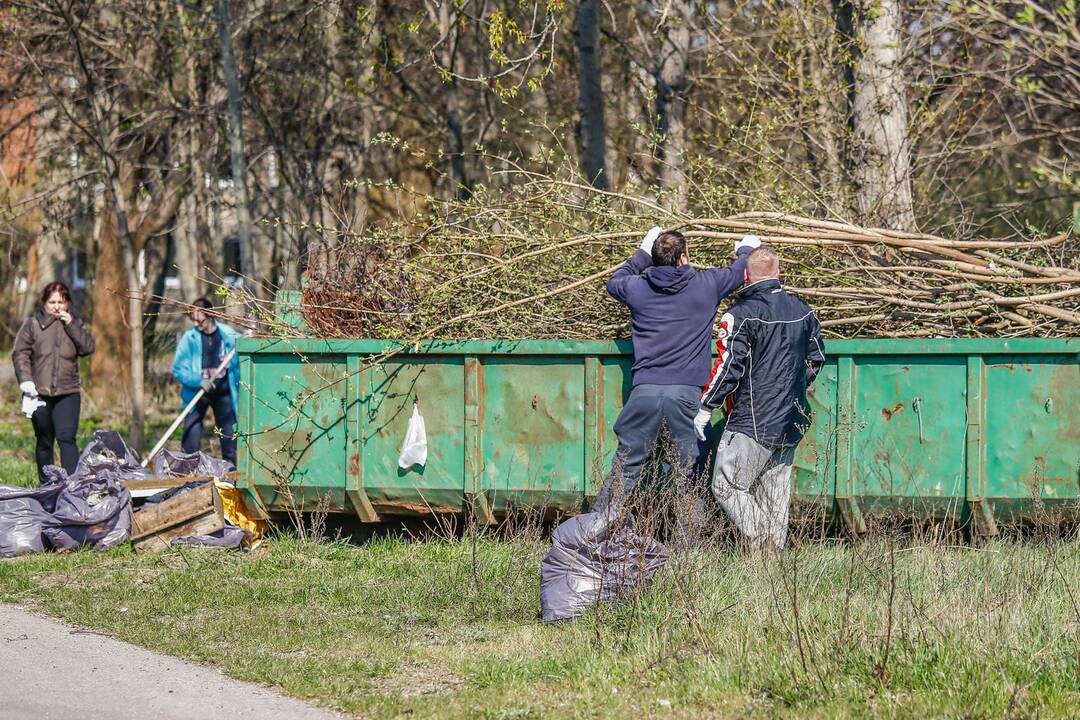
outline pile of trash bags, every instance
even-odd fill
[[[45,467],[45,482],[38,489],[0,485],[0,556],[8,557],[43,551],[47,548],[66,550],[88,547],[98,550],[106,550],[129,541],[131,531],[131,496],[120,480],[132,477],[149,477],[149,472],[140,466],[118,433],[99,430],[80,456],[75,473],[70,476],[59,466]]]
[[[142,467],[119,433],[109,430],[98,430],[80,455],[75,472],[70,476],[58,465],[44,468],[45,481],[38,489],[0,485],[0,556],[5,557],[41,552],[47,549],[68,550],[87,547],[97,550],[107,550],[131,540],[132,497],[121,481],[127,480],[200,475],[220,478],[232,471],[231,464],[200,452],[188,454],[164,450],[154,457],[153,470]],[[231,525],[212,535],[175,538],[173,545],[239,548],[250,539],[250,532]],[[200,483],[192,484],[164,491],[147,499],[146,503],[160,502]]]
[[[541,616],[545,623],[575,618],[597,603],[622,598],[643,587],[668,560],[669,552],[660,542],[636,533],[628,517],[617,512],[592,512],[573,517],[559,525],[552,534],[552,548],[541,562]]]

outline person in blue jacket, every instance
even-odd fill
[[[634,359],[631,391],[613,427],[619,443],[615,460],[593,504],[593,511],[605,512],[615,499],[627,497],[636,486],[644,464],[656,444],[664,426],[684,468],[688,473],[700,455],[693,422],[701,408],[700,395],[710,376],[710,339],[719,303],[745,283],[747,257],[761,242],[756,236],[746,236],[735,244],[735,260],[730,266],[696,270],[690,262],[686,238],[681,232],[652,227],[633,256],[616,270],[606,285],[610,295],[630,310]]]
[[[224,374],[214,375],[228,353],[234,350],[237,336],[236,330],[227,324],[216,320],[207,312],[213,307],[205,297],[193,301],[190,316],[193,325],[181,337],[178,343],[172,368],[173,377],[181,384],[181,397],[185,407],[201,389],[204,393],[184,421],[182,443],[184,453],[198,452],[201,443],[204,419],[208,408],[213,410],[215,431],[219,433],[222,457],[236,467],[236,446],[235,431],[239,382],[239,360],[234,354]]]

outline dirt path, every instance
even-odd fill
[[[345,717],[280,695],[264,687],[227,678],[215,670],[156,653],[50,619],[44,618],[14,606],[0,604],[0,720],[106,718],[110,720],[187,720],[269,718],[296,720],[340,720]]]

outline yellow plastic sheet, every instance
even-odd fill
[[[242,492],[233,486],[215,480],[215,485],[221,499],[223,513],[228,520],[237,526],[250,532],[252,536],[252,546],[257,545],[267,530],[265,521],[249,512],[244,501]]]

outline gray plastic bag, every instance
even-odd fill
[[[207,476],[219,478],[223,478],[234,470],[232,464],[225,460],[214,458],[202,452],[187,453],[175,452],[163,449],[153,458],[154,476],[159,477]]]
[[[43,535],[55,549],[72,550],[82,547],[90,547],[96,550],[108,550],[131,539],[131,499],[129,491],[121,485],[118,472],[100,469],[94,477],[82,477],[77,475],[67,480],[56,498],[54,509],[43,523]]]
[[[251,543],[251,535],[247,530],[233,526],[227,526],[208,535],[191,535],[174,538],[169,545],[175,547],[202,547],[232,549],[246,549]]]
[[[131,494],[121,485],[116,471],[95,466],[95,476],[87,477],[78,474],[69,478],[62,468],[48,465],[44,470],[47,482],[36,489],[0,485],[0,555],[7,557],[43,551],[47,547],[70,550],[85,546],[105,551],[130,539],[131,519]]]
[[[128,447],[120,434],[112,430],[95,430],[92,439],[81,452],[76,469],[72,476],[91,477],[102,471],[112,471],[120,479],[138,479],[152,476],[150,471],[142,466]]]
[[[42,539],[42,519],[46,514],[37,498],[30,496],[3,497],[3,493],[10,489],[4,485],[0,490],[0,556],[9,557],[32,553],[40,552],[44,549]]]
[[[552,548],[542,561],[540,592],[543,622],[550,622],[575,618],[597,602],[614,600],[644,586],[666,562],[669,556],[666,548],[655,540],[637,535],[628,520],[613,513],[587,513],[568,519],[552,533]]]

